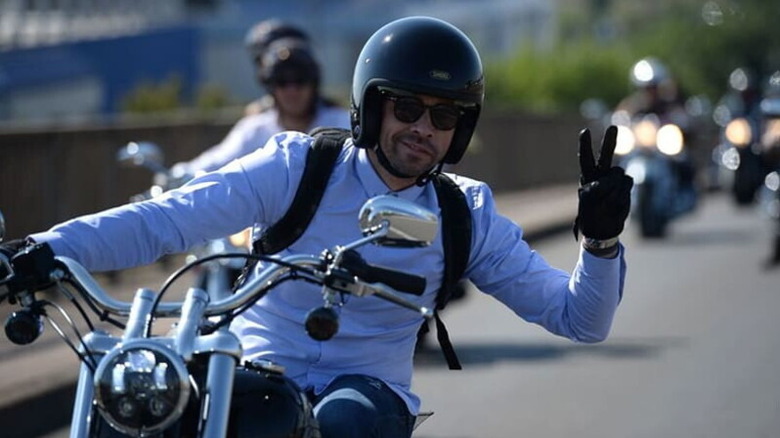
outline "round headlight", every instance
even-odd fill
[[[683,150],[684,140],[683,134],[679,127],[673,124],[668,124],[663,126],[658,130],[657,139],[657,146],[660,151],[665,154],[671,156],[677,155]]]
[[[729,142],[738,147],[744,147],[751,143],[752,139],[752,131],[749,122],[744,118],[738,118],[729,122],[725,130],[725,136]]]
[[[125,434],[136,436],[145,436],[164,430],[180,417],[188,401],[190,390],[188,373],[181,358],[165,346],[145,340],[131,341],[112,350],[103,358],[95,373],[94,390],[100,413],[112,427]]]

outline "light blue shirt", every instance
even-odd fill
[[[206,240],[233,233],[253,224],[271,225],[286,212],[298,187],[311,137],[287,131],[273,137],[266,146],[225,166],[221,170],[198,177],[179,189],[164,194],[152,200],[111,209],[103,213],[78,218],[31,237],[38,241],[49,241],[56,254],[73,257],[90,270],[118,269],[152,262],[165,253],[177,253]],[[241,337],[247,359],[264,358],[286,366],[287,374],[302,387],[321,391],[332,379],[343,374],[366,374],[382,379],[405,400],[414,415],[419,411],[420,401],[411,388],[416,333],[423,321],[421,315],[374,297],[348,297],[340,312],[340,329],[334,338],[320,343],[308,337],[302,324],[308,311],[323,304],[319,287],[303,282],[284,282],[235,321],[231,329]],[[492,193],[485,183],[452,175],[468,199],[473,219],[472,250],[466,274],[480,290],[498,299],[525,320],[541,325],[551,332],[580,342],[597,342],[607,337],[626,275],[622,249],[616,259],[599,259],[582,250],[572,274],[553,268],[522,239],[522,228],[497,212]],[[283,253],[320,254],[322,250],[362,237],[357,221],[359,209],[369,197],[392,193],[438,213],[437,197],[431,184],[391,192],[373,169],[365,150],[348,145],[341,153],[317,213],[302,237]],[[425,276],[428,284],[423,296],[404,296],[417,304],[432,307],[441,282],[444,261],[440,234],[431,246],[423,248],[386,248],[371,245],[358,249],[367,262]]]
[[[185,164],[190,174],[200,171],[208,172],[218,169],[234,159],[250,153],[263,145],[274,135],[285,130],[280,123],[278,109],[272,108],[260,113],[246,116],[239,120],[223,140],[218,144],[205,151],[195,158]],[[314,120],[308,130],[318,127],[331,127],[350,128],[349,113],[343,108],[336,106],[327,106],[321,103],[317,107]]]

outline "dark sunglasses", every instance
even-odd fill
[[[294,86],[301,87],[313,82],[308,79],[303,77],[283,77],[281,78],[276,78],[270,81],[271,86],[277,88],[282,88],[290,86]]]
[[[384,97],[389,100],[394,102],[394,107],[393,111],[396,119],[404,123],[413,123],[420,119],[427,108],[429,111],[432,125],[439,130],[447,131],[455,128],[463,111],[458,106],[451,104],[445,104],[425,105],[419,98],[410,96],[401,96],[388,93],[383,93]]]

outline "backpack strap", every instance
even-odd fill
[[[439,315],[439,311],[445,308],[449,301],[458,282],[463,278],[470,255],[472,230],[472,221],[470,209],[464,194],[451,178],[440,173],[435,175],[432,179],[442,213],[442,233],[444,257],[444,271],[442,285],[436,298],[436,308],[434,312],[438,341],[450,369],[463,369],[459,361],[449,338],[448,332]]]
[[[264,230],[262,234],[253,244],[253,252],[261,254],[274,254],[288,247],[298,240],[308,227],[317,210],[338,157],[343,147],[344,141],[351,135],[349,130],[337,128],[316,128],[310,133],[315,139],[307,155],[305,167],[300,183],[290,207],[283,217],[271,226]],[[436,308],[434,312],[438,341],[447,361],[449,369],[462,369],[438,311],[444,309],[449,301],[457,284],[462,278],[468,263],[471,245],[472,225],[471,213],[464,194],[451,178],[443,174],[436,174],[432,179],[442,213],[442,224],[444,259],[444,272],[442,284],[436,298]],[[246,267],[244,275],[250,270]]]
[[[337,128],[316,128],[310,133],[315,139],[307,155],[304,171],[294,198],[290,207],[282,218],[271,226],[264,230],[262,234],[253,244],[254,252],[261,254],[274,254],[288,247],[298,240],[308,227],[319,206],[336,161],[342,149],[345,140],[350,134],[349,130]]]

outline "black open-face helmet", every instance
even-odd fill
[[[278,83],[290,82],[305,83],[312,83],[318,90],[320,81],[320,67],[309,45],[297,39],[285,38],[274,41],[269,45],[262,59],[262,64],[258,72],[260,82],[269,89]]]
[[[462,108],[463,112],[455,129],[453,140],[442,162],[452,164],[460,161],[470,141],[478,120],[484,97],[484,80],[482,66],[478,51],[466,35],[451,24],[435,18],[417,16],[399,19],[384,26],[374,33],[365,44],[358,58],[354,72],[350,108],[352,132],[355,144],[360,147],[372,148],[377,144],[382,116],[382,100],[378,89],[387,88],[451,99]]]
[[[269,46],[275,41],[284,38],[296,39],[304,43],[308,44],[310,39],[307,33],[303,30],[289,23],[276,19],[268,19],[255,24],[247,33],[245,37],[245,45],[253,62],[260,63]]]

